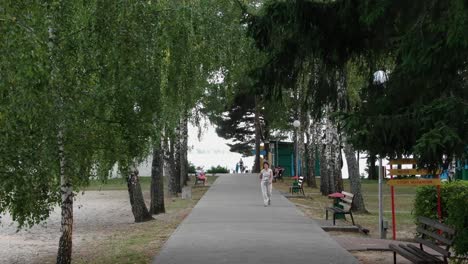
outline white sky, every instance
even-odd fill
[[[196,166],[203,166],[205,170],[210,168],[212,166],[216,166],[220,165],[229,169],[230,170],[234,170],[237,162],[241,159],[242,155],[237,153],[233,153],[229,151],[229,146],[225,145],[231,142],[222,138],[217,135],[214,128],[210,123],[203,130],[201,141],[199,141],[197,135],[199,129],[189,124],[189,138],[188,143],[189,147],[188,160]],[[250,169],[253,166],[254,156],[242,158],[245,166]]]

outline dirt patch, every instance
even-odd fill
[[[130,253],[135,252],[135,259],[130,256],[128,260],[134,264],[134,260],[140,262],[150,260],[184,218],[190,213],[191,209],[205,192],[207,188],[201,190],[194,190],[193,200],[171,199],[166,199],[166,214],[155,216],[155,221],[143,223],[135,223],[131,210],[127,191],[120,190],[110,191],[86,191],[83,196],[82,192],[75,198],[74,207],[73,263],[119,263],[110,259],[103,259]],[[0,227],[0,263],[54,263],[58,247],[58,242],[60,235],[60,208],[57,207],[46,222],[26,230],[17,231],[16,225],[9,215],[2,215],[2,221]],[[143,192],[148,205],[149,203],[149,192]],[[128,263],[124,258],[120,263]]]
[[[98,239],[105,236],[109,231],[128,225],[134,225],[127,192],[123,191],[92,191],[79,195],[75,198],[74,207],[74,233],[73,242],[75,249],[79,248],[81,244],[87,243]],[[43,224],[35,226],[30,229],[17,232],[17,227],[9,215],[2,216],[2,222],[0,230],[0,259],[6,260],[6,263],[40,263],[35,261],[48,255],[52,255],[56,254],[60,232],[60,208],[57,207],[52,213],[49,219]]]

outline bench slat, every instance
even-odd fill
[[[418,222],[425,224],[438,229],[450,235],[454,235],[455,234],[455,230],[446,225],[429,218],[420,216],[419,218],[418,216]]]
[[[327,207],[326,210],[334,212],[340,214],[347,214],[349,213],[340,208],[332,207]]]
[[[410,250],[416,254],[417,254],[423,258],[426,259],[430,259],[432,263],[433,262],[437,263],[438,262],[443,262],[443,261],[435,256],[432,255],[427,252],[422,250],[414,245],[410,244],[407,245],[407,250],[410,251]]]
[[[433,243],[432,241],[423,239],[418,237],[414,240],[418,243],[423,244],[423,245],[428,247],[438,252],[442,255],[448,257],[450,256],[450,252]]]
[[[419,233],[426,235],[434,239],[435,239],[440,242],[444,243],[446,245],[452,245],[453,241],[453,240],[448,239],[438,234],[425,229],[421,227],[418,227],[416,231]]]
[[[414,263],[424,263],[424,260],[420,258],[420,257],[413,254],[400,246],[402,246],[402,244],[399,245],[391,244],[388,247],[399,254],[404,257],[408,259]]]
[[[341,200],[349,204],[352,204],[353,201],[351,199],[345,198],[341,198]]]
[[[349,197],[352,198],[354,197],[354,194],[348,192],[342,191],[341,193],[344,195]]]

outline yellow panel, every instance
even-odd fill
[[[388,169],[389,175],[431,175],[435,173],[431,171],[426,169]],[[434,174],[439,174],[442,172],[439,170],[434,172],[436,173]]]
[[[434,185],[441,185],[441,183],[440,179],[393,179],[388,181],[387,180],[387,184],[393,186],[415,186]]]

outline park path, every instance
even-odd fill
[[[280,263],[312,263],[316,264],[327,263],[358,263],[356,259],[336,242],[312,220],[306,217],[290,202],[277,191],[273,191],[272,207],[264,207],[261,195],[259,182],[257,176],[252,174],[232,174],[220,176],[184,221],[168,240],[153,263],[164,264],[180,264],[195,263],[206,264],[239,263],[271,264]]]

